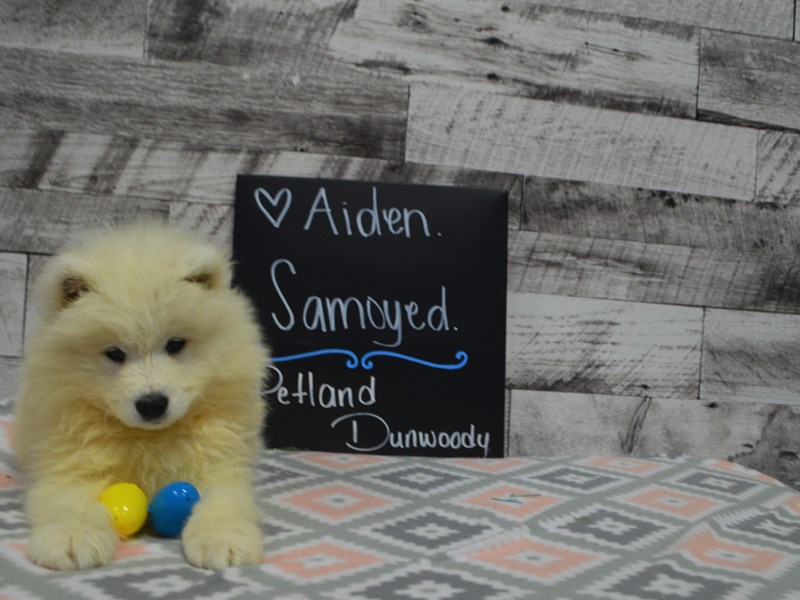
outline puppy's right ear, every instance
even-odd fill
[[[35,293],[43,317],[47,318],[66,308],[76,301],[85,294],[91,292],[93,288],[90,278],[86,275],[87,267],[79,261],[67,256],[56,256],[51,259],[43,269],[35,286]]]
[[[211,246],[206,246],[195,251],[182,267],[185,272],[184,281],[198,284],[210,290],[225,289],[231,287],[232,271],[229,262],[225,256],[218,248]]]

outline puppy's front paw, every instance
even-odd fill
[[[63,570],[85,569],[108,564],[112,561],[118,542],[118,537],[110,525],[105,528],[92,527],[66,523],[51,523],[32,528],[28,549],[29,558],[36,564],[52,569]]]
[[[206,514],[206,518],[190,518],[184,529],[182,536],[184,550],[188,561],[195,566],[208,569],[219,570],[232,566],[255,564],[259,563],[263,553],[262,532],[257,524],[246,520],[221,517],[217,520],[210,519]]]

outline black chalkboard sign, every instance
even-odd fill
[[[354,452],[448,456],[501,456],[504,448],[504,397],[507,216],[507,191],[451,187],[249,175],[237,177],[234,229],[235,282],[254,300],[274,358],[267,390],[270,412],[265,433],[269,447]]]

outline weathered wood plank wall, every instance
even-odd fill
[[[595,108],[586,108],[569,104],[516,98],[501,95],[422,84],[411,84],[406,156],[408,160],[472,168],[483,168],[524,174],[667,190],[688,193],[715,195],[744,200],[752,199],[756,173],[756,130]]]
[[[800,48],[796,43],[704,30],[701,39],[701,51],[698,108],[698,116],[702,118],[771,127],[800,129],[800,113],[797,99],[800,93]]]
[[[800,11],[795,0],[676,0],[666,3],[625,0],[401,0],[298,0],[284,4],[221,0],[9,0],[0,6],[0,365],[0,395],[13,395],[26,334],[37,320],[29,299],[30,281],[64,240],[87,226],[149,217],[172,221],[230,245],[234,180],[242,172],[509,188],[508,453],[693,454],[726,458],[758,468],[800,488],[800,145]]]
[[[543,4],[636,17],[696,25],[708,28],[782,39],[792,39],[792,28],[793,4],[791,0],[754,0],[747,2],[736,0],[672,0],[666,3],[660,2],[641,2],[637,0],[544,0]]]
[[[342,23],[332,38],[330,46],[339,58],[358,67],[378,72],[402,73],[407,80],[446,83],[469,83],[470,87],[551,99],[565,98],[570,101],[667,114],[695,116],[698,33],[694,28],[549,7],[519,2],[433,0],[425,3],[360,2],[353,18]]]

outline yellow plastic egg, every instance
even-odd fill
[[[148,503],[146,495],[135,483],[117,483],[108,487],[100,496],[100,500],[109,510],[114,528],[121,535],[125,537],[133,535],[143,527],[148,515]]]

